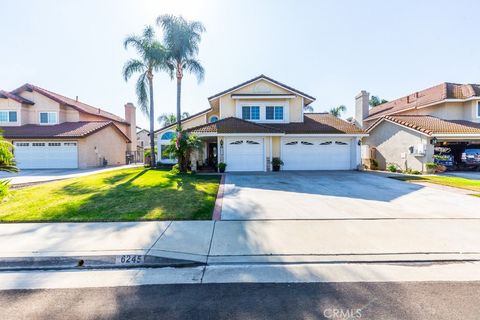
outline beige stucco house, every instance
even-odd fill
[[[360,163],[360,151],[361,139],[368,135],[357,126],[326,113],[304,113],[304,107],[316,100],[312,96],[277,81],[264,75],[261,75],[223,91],[208,98],[209,108],[182,121],[183,128],[199,136],[204,142],[204,149],[193,156],[192,166],[214,167],[216,163],[227,163],[226,171],[268,171],[272,169],[272,158],[280,158],[284,163],[283,170],[348,170],[357,169]],[[174,134],[175,124],[156,131],[160,151],[169,143]],[[163,154],[160,161],[164,163],[172,163],[176,160]]]
[[[480,144],[480,84],[470,84],[442,83],[438,85],[389,102],[376,107],[370,108],[368,104],[369,94],[363,90],[356,98],[356,112],[355,119],[358,125],[363,127],[370,134],[364,141],[364,149],[361,156],[368,163],[368,158],[377,160],[380,168],[385,169],[389,164],[393,164],[403,170],[409,169],[426,172],[426,163],[434,162],[434,154],[449,151],[458,163],[465,147],[472,144]]]
[[[136,124],[135,107],[130,103],[125,104],[125,119],[101,109],[30,84],[25,84],[19,88],[9,92],[0,89],[0,128],[5,138],[13,143],[15,157],[18,167],[22,169],[67,168],[83,168],[107,165],[120,165],[126,163],[127,153],[136,151]]]

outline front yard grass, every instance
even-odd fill
[[[400,176],[398,177],[391,177],[391,178],[403,181],[412,182],[424,182],[431,183],[453,187],[470,190],[476,192],[480,192],[480,180],[468,179],[459,177],[443,176]],[[480,196],[480,194],[471,194],[475,196]]]
[[[178,175],[171,174],[169,171],[153,170],[142,168],[134,168],[106,172],[88,176],[47,183],[10,191],[10,195],[0,204],[0,222],[16,222],[40,221],[51,222],[70,221],[74,222],[89,221],[128,221],[151,220],[194,220],[211,219],[219,183],[220,176]]]

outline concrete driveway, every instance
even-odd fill
[[[228,173],[226,177],[222,213],[222,220],[304,219],[377,219],[480,218],[480,198],[391,179],[378,174],[352,171],[331,171],[313,172],[248,173]]]

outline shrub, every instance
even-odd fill
[[[427,169],[431,170],[436,169],[437,165],[438,164],[431,162],[429,162],[425,164]]]
[[[0,202],[8,195],[9,191],[9,180],[0,180]]]
[[[370,169],[374,170],[378,169],[378,161],[374,159],[370,159]]]
[[[394,164],[390,164],[387,166],[387,170],[391,172],[397,172],[397,166]]]
[[[272,158],[272,170],[275,171],[279,171],[281,166],[285,164],[284,163],[280,158],[276,157]]]
[[[228,164],[221,162],[219,164],[218,162],[218,167],[219,171],[223,173],[223,171],[224,173],[227,165]]]
[[[175,164],[174,167],[173,165],[170,171],[173,174],[179,174],[180,172],[180,166],[179,164]]]

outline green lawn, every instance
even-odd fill
[[[480,180],[469,179],[457,177],[445,176],[401,176],[399,177],[391,177],[391,178],[404,181],[413,182],[426,182],[431,183],[453,187],[465,189],[477,192],[480,192]],[[480,194],[472,194],[476,196],[480,196]]]
[[[174,175],[167,171],[153,170],[140,168],[113,171],[82,177],[47,183],[11,191],[10,195],[0,204],[0,221],[4,222],[23,221],[126,221],[149,220],[168,220],[172,219],[183,220],[211,219],[220,178],[216,176],[182,175]]]

